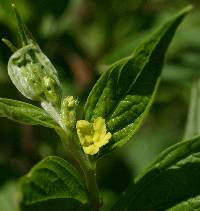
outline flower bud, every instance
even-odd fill
[[[61,117],[63,124],[66,129],[68,128],[70,129],[74,129],[76,125],[77,118],[76,113],[78,104],[78,100],[76,98],[75,100],[73,96],[69,96],[65,98],[62,103],[61,110]]]
[[[13,83],[20,92],[27,98],[33,100],[42,101],[46,101],[51,103],[54,105],[59,105],[61,97],[61,88],[57,73],[54,67],[48,58],[44,54],[36,44],[30,43],[15,52],[10,58],[8,64],[8,73]]]

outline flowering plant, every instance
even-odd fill
[[[103,205],[103,200],[100,195],[96,177],[96,166],[99,159],[132,139],[146,117],[152,104],[159,85],[161,72],[166,52],[177,28],[187,13],[191,10],[190,6],[184,9],[170,19],[146,40],[140,44],[133,54],[116,62],[104,72],[91,91],[84,107],[84,114],[80,116],[80,107],[78,99],[73,96],[64,96],[57,71],[49,59],[42,51],[21,20],[15,4],[11,4],[16,16],[22,46],[18,49],[8,40],[2,39],[13,52],[8,63],[8,73],[14,85],[27,99],[40,102],[41,108],[27,103],[10,99],[0,98],[0,116],[25,124],[40,125],[54,129],[60,138],[67,154],[71,157],[72,163],[57,156],[49,156],[32,168],[29,173],[21,179],[20,186],[21,198],[20,202],[22,210],[96,210],[100,210]],[[200,174],[199,167],[199,152],[200,140],[196,133],[189,130],[188,140],[173,146],[162,153],[158,158],[143,174],[139,175],[113,207],[113,210],[182,210],[199,201]],[[172,185],[176,186],[175,190]]]

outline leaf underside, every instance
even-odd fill
[[[171,210],[191,210],[189,209],[183,209],[184,207],[195,206],[200,206],[199,200],[200,190],[200,137],[196,137],[191,140],[179,143],[171,147],[164,151],[152,165],[130,185],[125,193],[121,198],[116,204],[113,209],[113,211],[120,211],[124,210],[129,211],[135,210],[136,211],[158,210],[160,211],[168,209]]]
[[[25,210],[41,210],[45,211],[53,210],[62,211],[63,206],[71,210],[80,210],[83,205],[87,203],[87,194],[83,183],[77,170],[66,161],[61,158],[52,156],[46,158],[36,165],[26,176],[22,178],[21,182],[22,200],[22,208]]]
[[[158,86],[162,67],[166,51],[174,35],[175,31],[185,15],[189,12],[191,8],[187,7],[167,22],[145,42],[140,45],[135,51],[132,56],[122,59],[110,67],[109,70],[104,73],[93,88],[86,103],[84,111],[85,119],[89,121],[93,121],[98,117],[102,117],[106,119],[108,131],[113,134],[111,143],[107,148],[111,150],[122,145],[131,139],[143,121],[150,108]]]
[[[55,129],[59,127],[57,123],[42,109],[40,108],[27,103],[15,100],[10,99],[0,98],[0,117],[5,117],[9,119],[23,124],[36,125],[40,125],[51,128],[55,128]]]

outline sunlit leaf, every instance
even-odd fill
[[[10,99],[0,98],[0,117],[5,117],[9,119],[20,123],[34,125],[41,125],[46,127],[55,128],[55,129],[58,128],[58,124],[43,110],[40,108],[27,103]]]
[[[151,106],[160,81],[160,76],[164,60],[165,54],[177,28],[186,14],[191,10],[191,7],[187,7],[169,20],[146,41],[139,45],[139,46],[135,51],[132,56],[126,58],[119,61],[110,67],[100,78],[92,90],[85,106],[85,119],[89,121],[93,121],[98,117],[102,117],[106,119],[108,131],[112,133],[112,140],[109,146],[109,150],[122,145],[132,138],[145,118]]]

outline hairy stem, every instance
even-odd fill
[[[84,153],[79,143],[78,138],[76,135],[76,132],[69,130],[66,131],[64,126],[63,125],[59,114],[56,110],[51,104],[46,102],[42,102],[41,104],[42,106],[52,117],[61,127],[60,129],[56,130],[57,134],[59,135],[64,146],[68,154],[75,163],[77,163],[84,176],[88,193],[89,202],[92,209],[92,211],[99,211],[100,207],[101,207],[101,201],[99,195],[99,191],[96,178],[96,160],[95,162],[90,160],[88,156]]]
[[[97,182],[96,177],[96,161],[94,162],[90,161],[90,160],[87,155],[83,152],[80,146],[75,139],[75,135],[71,133],[67,133],[63,131],[57,131],[62,141],[62,142],[71,158],[77,163],[84,176],[88,193],[89,201],[92,211],[99,211],[102,203],[99,195],[99,191]]]
[[[94,211],[98,211],[100,209],[101,205],[101,201],[100,199],[98,186],[96,176],[96,161],[95,163],[91,163],[90,161],[90,165],[89,168],[84,169],[85,173],[84,171],[86,182],[87,187],[88,191],[88,195],[90,200],[90,203]]]

